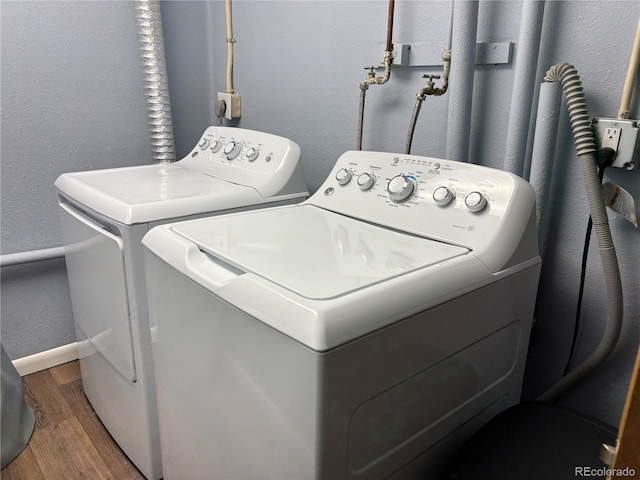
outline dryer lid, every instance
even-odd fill
[[[171,226],[174,232],[194,243],[203,251],[245,272],[251,272],[286,289],[309,299],[327,299],[336,297],[469,253],[468,249],[399,232],[351,218],[310,205],[295,205],[286,207],[221,216],[180,223]]]
[[[127,225],[163,220],[191,215],[241,207],[266,201],[254,189],[222,180],[199,172],[184,168],[176,164],[161,164],[62,174],[56,181],[55,185],[63,194],[89,208],[112,219]]]

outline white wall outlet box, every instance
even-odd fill
[[[638,121],[629,119],[594,118],[592,122],[597,148],[611,148],[617,152],[611,166],[613,167],[631,170],[638,167],[640,154],[640,128]]]
[[[241,99],[240,94],[236,93],[218,92],[218,101],[225,101],[224,118],[229,119],[241,118]]]

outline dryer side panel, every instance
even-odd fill
[[[65,254],[80,356],[81,359],[98,353],[131,382],[136,380],[131,333],[124,260],[124,248],[122,239],[109,232],[99,224],[67,204],[60,203],[60,216],[65,246]]]

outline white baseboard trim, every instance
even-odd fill
[[[14,360],[12,362],[19,374],[23,376],[57,366],[78,359],[78,355],[77,342],[65,345]]]

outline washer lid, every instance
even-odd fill
[[[468,253],[468,249],[402,233],[357,220],[310,205],[296,205],[285,207],[220,216],[175,224],[172,228],[174,232],[196,244],[203,251],[243,271],[253,273],[280,286],[309,299],[326,299],[336,297]]]
[[[240,207],[266,201],[252,188],[235,184],[182,167],[176,164],[162,164],[62,174],[56,181],[55,185],[59,190],[72,199],[108,217],[127,225],[174,218],[189,215]]]

